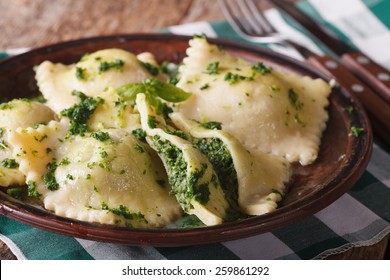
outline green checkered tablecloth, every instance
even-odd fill
[[[329,255],[342,252],[352,247],[365,246],[377,243],[390,232],[390,155],[376,141],[374,145],[372,158],[362,177],[352,189],[331,205],[314,215],[300,222],[276,231],[258,235],[243,239],[216,244],[202,246],[169,248],[141,247],[96,242],[64,236],[40,230],[0,216],[0,239],[7,244],[19,259],[141,259],[145,260],[150,259],[304,259],[323,258]],[[308,0],[297,3],[298,7],[317,18],[333,30],[343,39],[356,46],[379,63],[390,69],[390,28],[390,0]],[[265,14],[278,31],[303,44],[319,54],[328,52],[317,41],[313,40],[298,26],[272,8]],[[204,33],[209,37],[220,37],[241,40],[224,20],[219,22],[199,22],[167,28],[164,32],[190,35]],[[272,46],[267,46],[273,49],[300,59],[295,50]],[[26,48],[0,53],[0,58],[26,51]]]

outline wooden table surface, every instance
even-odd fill
[[[199,21],[219,20],[224,18],[221,10],[217,1],[203,0],[117,0],[113,1],[99,0],[80,0],[76,1],[70,0],[11,0],[0,0],[0,50],[29,47],[37,47],[61,41],[101,35],[147,32],[152,32],[168,26]],[[389,258],[388,245],[389,235],[376,245],[351,249],[341,254],[331,256],[327,259],[380,259]],[[6,245],[0,241],[0,259],[15,259],[15,257]]]

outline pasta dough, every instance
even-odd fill
[[[131,102],[128,101],[124,98],[117,94],[116,90],[110,89],[105,92],[99,95],[103,100],[104,102],[98,106],[91,116],[88,121],[88,125],[92,131],[104,129],[113,128],[124,129],[128,131],[131,131],[135,129],[140,128],[139,114],[133,110]]]
[[[211,164],[205,156],[193,147],[191,143],[172,132],[166,124],[162,116],[156,115],[151,106],[147,104],[146,99],[144,94],[138,94],[136,103],[141,116],[141,124],[148,137],[146,138],[150,146],[155,149],[163,161],[168,174],[169,181],[176,196],[178,201],[186,213],[196,215],[205,225],[214,225],[222,223],[227,218],[229,205],[225,198],[224,194]]]
[[[24,99],[14,99],[16,100],[1,104],[0,111],[0,164],[0,186],[23,185],[25,182],[25,176],[19,170],[17,163],[14,164],[14,168],[7,167],[6,162],[13,162],[15,159],[12,154],[12,150],[9,146],[8,139],[8,134],[18,128],[26,128],[37,124],[49,122],[55,118],[55,114],[46,106],[40,103]]]
[[[65,138],[66,132],[69,126],[68,121],[64,119],[59,122],[52,122],[45,126],[41,126],[36,129],[30,128],[24,130],[18,129],[11,134],[10,141],[14,148],[14,152],[20,163],[20,168],[26,176],[28,184],[35,187],[35,191],[42,197],[44,207],[58,215],[79,220],[107,224],[114,224],[130,227],[159,227],[169,224],[181,216],[182,212],[174,197],[169,195],[170,188],[166,183],[165,173],[160,162],[156,160],[150,150],[133,136],[124,130],[111,129],[95,133],[106,133],[104,138],[94,136],[93,132],[89,135]],[[39,142],[33,140],[46,134],[45,140]]]
[[[221,122],[224,129],[234,136],[250,151],[260,151],[286,157],[289,162],[299,161],[303,166],[311,163],[317,158],[322,132],[326,126],[328,114],[325,108],[329,103],[327,98],[330,93],[330,86],[321,79],[313,79],[273,70],[261,63],[253,63],[232,56],[201,38],[195,38],[190,41],[190,47],[187,51],[187,56],[183,61],[183,65],[179,68],[180,80],[177,86],[194,94],[189,99],[175,107],[177,111],[183,113],[187,118],[202,121],[211,120]]]
[[[277,207],[277,202],[281,200],[285,188],[284,183],[288,182],[290,174],[288,162],[284,158],[260,152],[253,154],[249,153],[235,138],[228,133],[222,130],[204,128],[199,123],[186,119],[181,113],[172,113],[170,116],[174,124],[180,129],[190,135],[195,146],[208,156],[215,168],[219,177],[226,196],[230,198],[234,198],[243,212],[249,215],[259,215],[274,211]]]
[[[53,63],[49,61],[42,62],[36,69],[36,78],[38,86],[43,95],[47,100],[47,105],[51,108],[58,114],[64,109],[68,108],[77,103],[77,98],[71,95],[73,90],[81,91],[88,96],[96,96],[111,88],[117,88],[123,85],[130,83],[142,82],[143,80],[152,76],[140,62],[134,54],[120,49],[106,49],[84,56],[77,64],[67,65],[59,63]]]

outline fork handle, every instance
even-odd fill
[[[389,144],[390,144],[390,105],[359,80],[344,66],[329,56],[311,56],[307,58],[307,62],[337,81],[338,84],[346,90],[356,96],[365,108],[370,118],[373,127],[378,136],[379,136]]]
[[[341,60],[349,70],[350,70],[359,78],[363,81],[367,83],[374,91],[381,95],[382,98],[390,105],[390,72],[386,69],[376,63],[362,53],[350,53],[342,55]]]

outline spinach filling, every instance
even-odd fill
[[[239,209],[237,204],[238,198],[238,183],[237,174],[234,165],[232,157],[227,147],[223,142],[223,141],[217,138],[194,138],[193,145],[204,154],[208,157],[209,161],[211,162],[218,177],[222,188],[229,203],[235,210]]]
[[[168,179],[172,187],[171,194],[176,195],[178,201],[187,214],[191,208],[191,201],[195,200],[204,205],[209,201],[210,192],[208,188],[209,184],[199,184],[198,181],[203,175],[207,167],[208,166],[203,166],[201,170],[197,170],[193,172],[188,176],[187,173],[187,169],[188,165],[184,158],[183,152],[168,141],[163,139],[160,136],[156,135],[152,137],[153,145],[159,155],[161,155],[164,160],[167,169]]]

